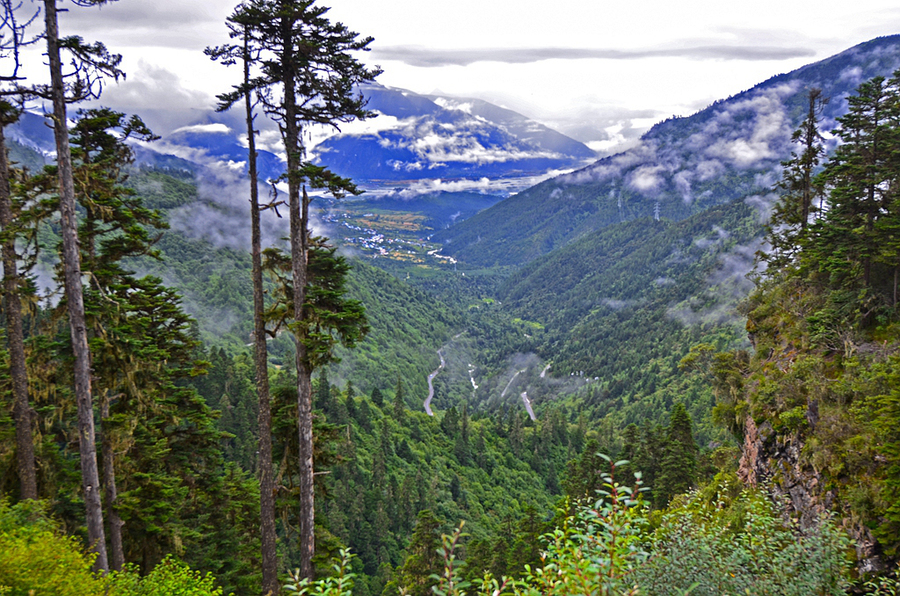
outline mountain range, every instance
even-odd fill
[[[361,89],[374,116],[364,121],[346,124],[340,129],[311,129],[308,141],[309,158],[368,189],[406,187],[424,180],[453,180],[457,189],[475,188],[485,191],[485,180],[505,179],[507,187],[511,180],[523,180],[515,187],[522,188],[532,185],[533,177],[581,166],[595,158],[596,154],[585,145],[517,113],[481,100],[419,95],[410,91],[371,84]],[[240,109],[221,114],[210,110],[197,120],[176,129],[156,142],[144,145],[137,152],[140,163],[193,170],[198,165],[227,164],[234,168],[246,168],[246,136]],[[55,152],[52,131],[44,125],[44,116],[29,111],[11,131],[11,138],[47,156]],[[277,136],[277,132],[261,117],[256,120],[262,131],[258,143],[258,166],[262,179],[276,179],[283,173],[284,161],[281,155],[267,149],[267,140]]]
[[[873,39],[824,60],[772,78],[744,92],[715,103],[688,117],[671,118],[650,129],[633,149],[599,160],[584,168],[542,182],[446,230],[436,233],[432,238],[444,243],[444,253],[476,266],[520,264],[612,224],[642,217],[681,219],[739,198],[747,198],[764,206],[775,198],[769,193],[780,176],[780,163],[791,155],[791,135],[805,115],[808,90],[819,87],[829,99],[819,127],[828,132],[847,109],[847,98],[860,83],[876,76],[890,76],[900,65],[900,35]]]
[[[362,89],[370,109],[380,114],[376,118],[350,127],[345,131],[328,138],[312,149],[316,161],[365,184],[440,178],[466,178],[470,179],[533,176],[578,165],[597,156],[588,147],[517,113],[480,100],[418,95],[409,91],[372,85]]]

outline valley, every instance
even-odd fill
[[[257,594],[273,567],[260,559],[262,502],[270,501],[280,585],[302,583],[294,569],[309,566],[318,583],[296,589],[336,596],[590,594],[889,594],[900,562],[900,425],[900,303],[897,299],[900,211],[900,35],[875,39],[712,104],[693,115],[660,121],[626,151],[599,159],[587,146],[496,104],[381,86],[361,74],[343,130],[307,130],[302,152],[281,152],[263,123],[257,192],[269,198],[259,215],[261,283],[254,288],[248,151],[235,114],[206,113],[158,141],[129,144],[124,115],[87,111],[72,117],[79,242],[95,405],[103,507],[121,559],[132,565],[121,575],[89,575],[84,584],[127,596],[173,565],[187,565],[172,582],[214,582],[200,594]],[[6,553],[15,550],[22,570],[42,543],[57,560],[78,544],[77,566],[88,569],[76,391],[60,252],[64,225],[53,185],[53,147],[40,115],[25,112],[18,123],[2,124],[14,163],[9,194],[16,224],[4,223],[5,237],[25,277],[4,288],[5,304],[22,302],[30,410],[24,418],[13,399],[12,344],[4,335],[0,372],[0,591],[4,592]],[[37,455],[37,500],[17,497],[25,484],[17,433],[27,417]],[[283,176],[286,156],[305,155],[293,176]],[[832,99],[818,104],[814,88]]]

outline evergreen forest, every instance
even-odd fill
[[[56,0],[30,5],[4,2],[0,91],[0,235],[3,275],[0,363],[0,594],[440,596],[482,595],[819,595],[900,594],[900,70],[859,83],[831,131],[824,130],[825,93],[812,86],[792,108],[797,125],[768,201],[748,191],[749,172],[728,172],[703,186],[705,200],[646,216],[639,206],[596,227],[573,214],[585,199],[572,190],[563,225],[548,215],[537,237],[518,237],[504,249],[431,266],[360,256],[319,223],[342,201],[364,211],[407,209],[400,199],[361,198],[357,184],[309,158],[305,129],[375,118],[359,88],[381,74],[363,60],[372,40],[329,20],[328,9],[310,0],[246,0],[227,19],[231,37],[205,52],[236,80],[219,94],[219,111],[235,111],[246,121],[248,139],[240,243],[216,242],[178,224],[187,212],[203,218],[205,169],[179,159],[143,161],[140,148],[158,139],[139,116],[81,104],[122,76],[120,55],[58,29]],[[513,207],[494,196],[435,194],[414,215],[430,226],[462,213],[476,225]],[[53,160],[7,135],[34,101],[45,102],[56,148]],[[257,171],[256,122],[274,121],[286,166],[278,180],[265,180]],[[46,44],[49,83],[20,67],[18,47]],[[70,10],[96,11],[102,0],[78,0]],[[44,22],[40,36],[26,36],[25,23]]]

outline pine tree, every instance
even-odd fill
[[[262,53],[257,61],[261,73],[252,81],[266,112],[278,124],[287,158],[288,201],[290,212],[291,278],[293,290],[291,329],[295,336],[299,416],[298,420],[301,504],[301,575],[312,578],[312,560],[315,550],[311,375],[324,356],[330,332],[321,332],[318,325],[332,321],[313,321],[315,314],[310,307],[312,248],[307,187],[324,188],[337,197],[356,190],[352,183],[306,161],[302,132],[304,127],[315,124],[333,126],[370,115],[365,109],[365,100],[353,90],[354,85],[372,80],[379,71],[366,69],[351,53],[367,49],[371,38],[361,39],[342,24],[333,24],[324,16],[328,8],[315,6],[313,0],[252,0],[241,5],[231,20],[237,25],[245,27],[244,33]]]
[[[822,174],[828,194],[826,214],[813,227],[803,262],[829,276],[832,287],[854,290],[878,291],[881,280],[879,275],[885,267],[892,273],[897,266],[896,260],[890,257],[886,263],[884,257],[896,251],[885,250],[885,245],[894,244],[881,234],[885,224],[900,218],[894,198],[894,190],[900,182],[899,156],[900,105],[897,78],[888,81],[883,77],[877,77],[860,85],[855,96],[848,98],[849,108],[848,113],[839,118],[840,128],[834,131],[843,141],[828,161]],[[868,318],[869,306],[860,304],[864,320]],[[888,285],[893,295],[894,280],[890,279]]]
[[[598,490],[602,489],[602,473],[608,468],[608,464],[599,454],[600,447],[599,443],[594,437],[586,442],[584,450],[577,459],[572,460],[568,463],[566,476],[563,485],[567,495],[573,499],[596,499]]]
[[[72,166],[67,127],[67,103],[99,96],[101,77],[107,76],[117,79],[123,74],[118,68],[122,56],[109,54],[102,44],[86,45],[77,36],[60,39],[57,15],[57,0],[44,0],[45,32],[51,85],[35,88],[35,94],[52,102],[54,135],[56,143],[59,186],[66,301],[75,360],[74,383],[78,406],[79,433],[79,447],[89,544],[97,555],[94,566],[97,571],[109,570],[98,474],[91,388],[90,356],[84,312],[81,272],[77,242],[77,220]],[[61,48],[74,54],[76,64],[74,72],[64,75],[61,57]],[[85,0],[85,4],[103,4],[102,0]]]
[[[34,499],[38,497],[31,408],[28,395],[28,383],[22,323],[22,311],[18,265],[18,257],[15,244],[17,235],[14,220],[13,201],[10,186],[10,170],[4,133],[4,129],[18,118],[18,112],[7,101],[0,101],[0,223],[4,237],[2,242],[3,278],[3,294],[5,307],[6,333],[9,342],[10,372],[14,397],[13,413],[16,424],[16,446],[17,468],[20,484],[20,495],[22,499]]]
[[[372,392],[371,397],[372,403],[379,408],[384,408],[384,400],[383,395],[379,387],[375,387]]]
[[[454,446],[454,455],[460,465],[469,465],[471,457],[470,450],[469,425],[469,419],[466,405],[463,403],[462,410],[459,422],[459,430],[455,437]]]
[[[814,175],[825,153],[824,140],[818,127],[823,111],[829,100],[822,96],[821,88],[813,88],[807,92],[808,108],[806,117],[792,136],[792,142],[799,145],[801,153],[793,152],[791,159],[781,163],[784,169],[782,179],[778,186],[781,196],[769,222],[767,238],[771,247],[769,253],[763,256],[771,267],[780,268],[791,262],[805,240],[811,216],[816,210],[815,201],[823,195],[822,181]]]
[[[304,339],[296,344],[303,354],[303,371],[309,372],[336,360],[333,349],[339,343],[351,348],[368,330],[363,307],[359,301],[348,299],[345,284],[349,266],[344,258],[335,254],[337,249],[326,244],[325,238],[310,238],[307,257],[304,317],[300,322],[295,317],[296,293],[294,289],[293,261],[276,249],[266,249],[264,268],[272,275],[277,285],[274,295],[274,302],[265,316],[275,330],[285,325]],[[306,433],[299,434],[298,456],[300,460],[301,529],[303,553],[300,561],[310,560],[300,568],[312,573],[312,559],[314,548],[314,521],[313,508],[314,486],[311,475],[312,460],[306,461],[305,452],[313,447],[305,442],[313,440],[311,425]],[[312,425],[312,387],[306,381],[299,383],[304,387],[299,399],[298,427],[305,429],[306,419]]]
[[[441,543],[438,533],[441,523],[430,510],[426,509],[419,512],[411,540],[407,549],[408,555],[398,573],[397,586],[411,596],[429,596],[432,592],[431,588],[436,584],[436,579],[432,576],[441,572],[443,564],[439,551]]]
[[[323,369],[319,376],[317,389],[314,402],[314,408],[321,410],[327,414],[331,407],[330,403],[331,399],[331,385],[328,379],[327,372]]]
[[[459,431],[459,417],[455,406],[451,406],[444,414],[441,420],[440,425],[441,429],[448,438],[452,438],[456,437]]]
[[[266,327],[262,263],[262,250],[259,191],[258,184],[255,119],[251,74],[252,65],[259,57],[259,48],[253,46],[247,23],[239,24],[233,15],[228,21],[231,38],[242,40],[240,46],[228,45],[215,48],[207,48],[206,53],[213,59],[220,60],[227,65],[240,60],[243,67],[243,81],[233,92],[219,96],[220,104],[217,109],[222,112],[243,98],[248,141],[248,174],[250,185],[251,221],[251,251],[254,309],[254,355],[258,409],[257,421],[258,429],[258,461],[260,484],[260,514],[263,573],[263,592],[278,592],[274,489],[271,432],[272,427]]]
[[[693,486],[696,481],[697,473],[697,461],[698,449],[693,437],[692,424],[690,417],[683,403],[679,402],[674,405],[670,418],[670,423],[666,432],[666,441],[661,462],[661,469],[653,490],[655,504],[659,507],[664,507],[672,497],[685,492]]]
[[[405,420],[405,416],[406,408],[404,391],[402,379],[398,377],[393,404],[393,414],[394,418],[398,423],[403,424]]]
[[[20,78],[21,61],[20,50],[37,42],[39,38],[29,38],[26,34],[26,27],[39,16],[39,11],[20,22],[12,2],[3,2],[0,17],[0,55],[8,69],[0,73],[0,82],[5,85],[0,91],[0,150],[0,228],[2,232],[3,293],[10,364],[10,374],[14,401],[13,414],[16,424],[16,447],[17,469],[20,485],[20,495],[22,499],[36,499],[38,494],[32,423],[32,410],[29,402],[20,287],[20,275],[16,250],[17,224],[10,183],[11,174],[4,129],[18,120],[21,111],[10,102],[23,99],[20,90],[15,88]]]
[[[125,563],[117,493],[114,468],[113,439],[107,421],[110,415],[110,403],[147,363],[138,356],[132,328],[128,319],[129,304],[120,302],[135,286],[133,276],[121,266],[122,259],[153,253],[151,246],[154,241],[148,229],[166,227],[158,214],[144,208],[131,190],[124,187],[123,169],[134,161],[126,139],[150,140],[154,137],[139,118],[126,119],[124,114],[105,109],[81,111],[71,131],[70,143],[77,202],[85,213],[78,230],[81,266],[89,275],[84,291],[85,316],[92,355],[93,391],[101,410],[100,428],[103,476],[102,481],[108,518],[111,568],[120,571]]]

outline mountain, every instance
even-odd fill
[[[530,185],[533,176],[545,176],[548,172],[579,167],[597,155],[585,145],[517,113],[480,100],[418,95],[410,91],[369,84],[361,90],[368,100],[368,108],[378,115],[365,121],[343,125],[340,131],[329,129],[311,130],[308,155],[316,162],[352,179],[364,188],[378,187],[387,182],[390,189],[406,182],[439,179],[468,179],[477,190],[484,190],[485,179],[525,178],[518,188]],[[141,146],[137,152],[139,162],[153,166],[193,170],[196,164],[225,164],[235,168],[246,168],[245,128],[237,110],[222,114],[210,112],[166,135],[157,142]],[[25,113],[19,123],[11,127],[9,137],[46,156],[56,152],[52,132],[40,114]],[[280,177],[285,164],[280,155],[267,150],[262,139],[278,133],[260,117],[257,122],[264,132],[258,146],[258,169],[263,179]]]
[[[594,157],[595,153],[585,145],[514,112],[481,100],[419,95],[409,91],[372,85],[362,89],[370,109],[380,114],[372,120],[348,126],[346,130],[319,143],[312,151],[317,161],[343,175],[365,183],[442,178],[487,178],[534,176],[553,170],[575,167]]]
[[[649,216],[678,220],[741,197],[759,195],[762,203],[780,176],[780,163],[791,154],[791,134],[805,115],[807,90],[818,86],[829,99],[820,128],[829,131],[847,108],[847,98],[860,83],[875,76],[890,76],[900,65],[900,35],[873,39],[825,60],[777,76],[731,98],[717,102],[692,116],[662,121],[645,134],[636,148],[598,161],[587,167],[540,183],[447,230],[436,233],[432,239],[444,242],[444,253],[476,266],[521,264],[586,234],[618,222]]]
[[[528,263],[507,277],[496,294],[512,317],[533,322],[542,328],[542,341],[534,349],[557,379],[575,376],[586,381],[585,387],[570,393],[590,420],[613,419],[618,429],[631,424],[665,423],[674,396],[681,396],[695,423],[695,435],[701,444],[723,440],[725,433],[710,420],[714,397],[701,380],[684,375],[678,365],[694,345],[704,342],[726,349],[747,344],[746,330],[734,307],[753,285],[744,276],[753,266],[760,235],[759,212],[748,203],[736,200],[676,222],[645,217],[609,226]],[[556,389],[543,387],[537,378],[527,392],[534,403],[567,397]],[[490,382],[479,383],[488,389]]]

